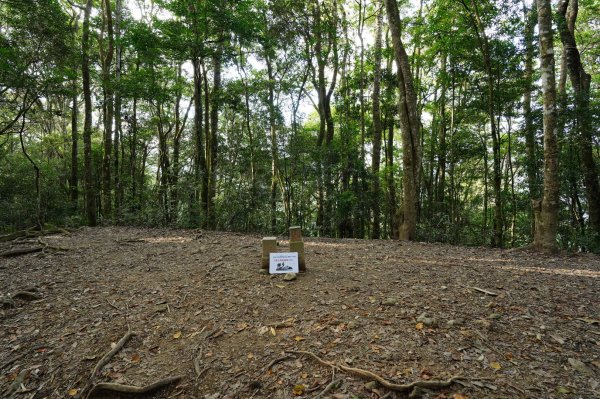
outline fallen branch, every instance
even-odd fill
[[[100,391],[110,391],[119,393],[132,394],[145,394],[156,390],[163,387],[177,382],[183,378],[180,376],[175,376],[173,377],[168,377],[157,381],[149,385],[141,387],[134,386],[130,385],[126,385],[114,383],[99,383],[93,386],[88,395],[88,398],[91,397]]]
[[[479,292],[492,296],[496,296],[500,295],[498,293],[487,290],[477,287],[468,287],[466,288],[472,289]]]
[[[328,362],[322,359],[313,353],[304,351],[288,351],[291,353],[295,353],[309,355],[322,364],[368,380],[372,380],[376,381],[385,388],[391,390],[399,392],[407,392],[413,390],[414,388],[437,389],[445,388],[450,386],[455,382],[461,380],[465,380],[466,378],[458,376],[454,376],[447,380],[443,380],[415,381],[411,383],[403,384],[399,384],[393,383],[378,375],[370,371],[358,368],[354,368],[339,364]]]

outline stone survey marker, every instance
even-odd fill
[[[298,267],[300,272],[306,272],[305,255],[304,244],[301,229],[299,226],[294,226],[289,228],[290,239],[289,242],[289,251],[285,252],[298,253]],[[278,251],[277,242],[276,237],[264,237],[262,240],[262,259],[261,268],[264,270],[269,270],[270,258],[272,253],[284,252],[284,251]]]

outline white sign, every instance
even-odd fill
[[[298,252],[292,252],[290,253],[270,253],[269,274],[295,273],[299,273],[298,258]]]

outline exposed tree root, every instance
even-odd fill
[[[94,378],[99,372],[121,348],[136,334],[130,331],[129,330],[117,343],[114,347],[99,360],[92,372],[92,378]]]
[[[44,246],[44,250],[46,249],[50,249],[58,251],[69,251],[69,248],[66,248],[58,246],[51,245],[44,241],[40,238],[38,238],[38,242],[42,245]]]
[[[88,398],[92,396],[101,391],[109,391],[128,394],[145,394],[179,381],[183,377],[179,376],[175,376],[173,377],[168,377],[157,381],[151,384],[141,387],[120,384],[114,383],[99,383],[93,386],[88,395]]]
[[[8,258],[9,257],[14,257],[42,251],[46,248],[42,246],[36,246],[38,247],[22,248],[12,249],[2,252],[0,252],[0,257]]]
[[[273,366],[279,363],[288,359],[292,358],[292,356],[284,356],[273,360],[273,361],[270,362],[264,370],[264,371],[268,372]]]
[[[44,230],[35,230],[34,228],[18,231],[4,235],[0,235],[0,242],[5,242],[12,241],[19,238],[35,238],[40,237],[45,235],[56,234],[63,234],[70,235],[70,232],[66,229],[54,227]]]
[[[94,385],[94,381],[96,377],[99,372],[111,359],[135,334],[129,330],[117,343],[112,349],[108,352],[98,361],[91,374],[90,378],[82,390],[78,398],[84,397],[88,399],[98,384]],[[86,393],[92,386],[92,388],[86,396]]]
[[[336,364],[323,360],[312,352],[302,351],[287,351],[290,353],[302,354],[311,356],[320,363],[326,366],[331,367],[362,378],[364,379],[377,381],[384,388],[398,392],[407,392],[411,391],[415,388],[436,389],[440,389],[448,387],[460,380],[467,380],[464,377],[456,376],[446,380],[415,381],[411,383],[403,384],[399,384],[393,383],[374,373],[363,369],[350,367],[340,364]]]
[[[0,257],[15,257],[28,254],[47,250],[48,249],[58,251],[67,251],[70,249],[62,247],[53,245],[46,242],[39,237],[36,239],[41,246],[37,246],[26,248],[18,248],[10,249],[0,253]]]
[[[35,292],[38,290],[34,289],[27,289],[29,290],[20,291],[16,293],[11,296],[12,299],[33,300],[41,299],[42,297],[39,293]]]

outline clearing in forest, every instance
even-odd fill
[[[123,397],[114,390],[129,386],[144,389],[159,381],[158,389],[128,396],[163,398],[404,398],[410,396],[428,398],[600,398],[600,256],[584,254],[548,256],[530,252],[378,240],[305,239],[307,272],[288,282],[281,276],[261,275],[261,236],[202,231],[124,228],[84,228],[71,233],[21,239],[0,243],[0,253],[42,245],[41,251],[0,259],[0,397],[28,398]]]

